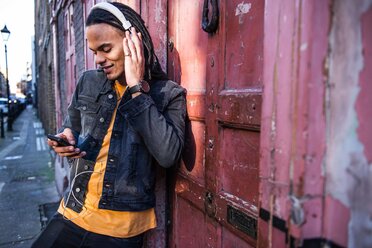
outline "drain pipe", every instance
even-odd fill
[[[50,22],[51,28],[52,26],[53,47],[53,61],[54,81],[53,79],[55,86],[55,101],[56,117],[55,115],[56,121],[56,133],[58,129],[57,126],[59,126],[61,121],[61,104],[60,91],[61,93],[60,87],[59,76],[58,57],[59,59],[58,52],[58,46],[57,44],[58,38],[57,34],[58,30],[57,24],[58,26],[58,13],[60,9],[60,3],[57,7],[55,1],[53,1],[52,16]]]

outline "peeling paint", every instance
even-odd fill
[[[370,128],[372,121],[372,102],[371,93],[372,95],[372,85],[370,81],[372,77],[372,45],[372,31],[371,27],[372,19],[372,7],[370,7],[368,11],[363,13],[361,20],[362,41],[363,49],[363,68],[360,74],[359,81],[360,91],[356,105],[356,109],[358,117],[359,122],[358,131],[358,136],[364,147],[364,153],[368,161],[368,163],[372,163],[372,129]]]
[[[302,45],[301,43],[300,50],[301,51],[306,51],[308,47],[308,43],[303,43]]]
[[[287,15],[284,15],[283,18],[283,22],[286,23],[288,18],[287,19]]]
[[[243,2],[237,5],[235,12],[235,16],[239,16],[239,24],[242,24],[243,22],[243,15],[247,14],[250,10],[252,6],[252,4],[250,3],[245,3],[243,0]]]
[[[219,196],[223,199],[228,199],[234,202],[231,202],[234,206],[235,204],[235,201],[244,206],[244,207],[249,209],[254,212],[258,212],[258,208],[254,205],[246,201],[245,201],[238,197],[234,195],[230,194],[224,191],[222,196]],[[235,205],[237,206],[239,207],[239,205]]]
[[[198,104],[197,100],[188,100],[187,102],[190,106],[191,107],[197,106],[197,102]]]
[[[164,16],[163,13],[162,5],[162,1],[160,0],[156,0],[155,15],[155,21],[156,23],[160,23],[164,21],[162,20]]]
[[[249,166],[245,164],[234,164],[233,167],[233,171],[237,170],[235,169],[240,169],[241,171],[249,169]]]
[[[329,83],[328,93],[329,97],[329,104],[326,110],[327,114],[327,138],[326,173],[326,192],[346,206],[350,208],[351,214],[349,225],[348,247],[372,247],[372,225],[371,221],[372,209],[372,164],[368,164],[368,161],[363,151],[364,147],[356,132],[359,125],[355,104],[360,94],[359,75],[363,67],[363,51],[360,20],[363,13],[372,6],[372,0],[360,0],[356,2],[352,0],[346,1],[334,1],[333,12],[334,13],[329,42],[330,48],[330,58]]]

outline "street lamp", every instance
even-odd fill
[[[6,67],[6,83],[7,89],[8,107],[8,121],[7,129],[8,131],[12,131],[12,117],[11,104],[10,91],[8,75],[8,67],[7,50],[7,46],[6,44],[8,40],[10,35],[10,31],[8,30],[6,24],[3,29],[1,31],[2,38],[4,42],[5,49]]]

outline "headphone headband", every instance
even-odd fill
[[[109,12],[113,15],[118,19],[119,19],[122,24],[122,25],[125,30],[129,30],[132,25],[125,17],[123,13],[115,6],[109,3],[106,2],[102,2],[95,5],[91,8],[91,12],[94,9],[101,9],[105,10]]]

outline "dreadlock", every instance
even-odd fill
[[[149,81],[155,79],[159,80],[168,78],[163,71],[158,60],[157,56],[155,55],[153,43],[150,35],[141,16],[135,12],[132,8],[123,4],[117,2],[111,3],[111,4],[118,8],[124,15],[129,22],[134,26],[136,30],[142,34],[142,41],[144,46],[145,64],[145,73],[144,78]],[[126,31],[123,27],[120,21],[113,15],[109,12],[105,10],[101,9],[93,9],[88,16],[86,22],[86,26],[90,26],[96,24],[100,24],[102,23],[110,25],[124,32]]]

